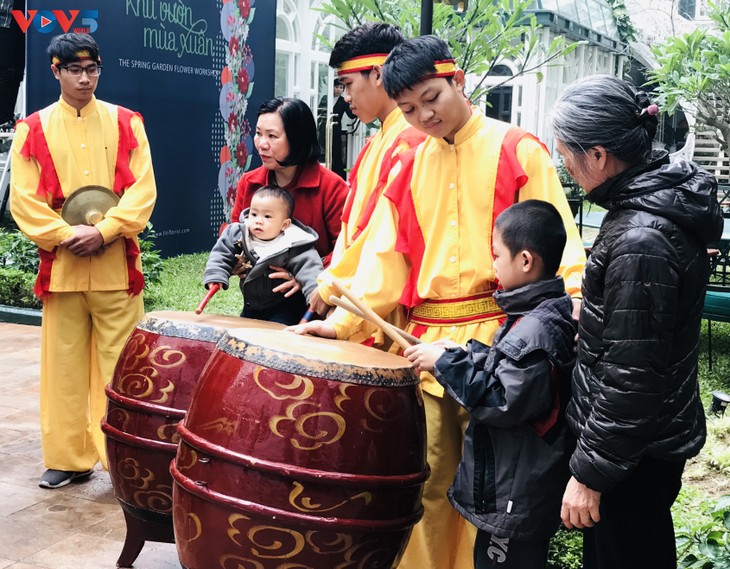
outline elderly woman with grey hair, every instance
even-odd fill
[[[644,94],[620,79],[594,75],[571,86],[561,95],[552,112],[553,132],[568,171],[585,190],[589,201],[608,209],[585,268],[576,366],[573,376],[573,394],[567,410],[567,421],[579,441],[570,461],[571,478],[564,494],[561,516],[567,528],[584,528],[584,569],[676,568],[676,553],[670,508],[680,489],[685,461],[699,452],[705,440],[705,421],[697,384],[698,339],[708,270],[707,244],[721,237],[723,220],[716,198],[716,182],[712,175],[681,158],[670,159],[665,151],[652,151],[652,140],[656,131],[658,107]]]

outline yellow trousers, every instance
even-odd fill
[[[414,528],[403,557],[398,566],[399,569],[472,569],[474,543],[476,536],[476,528],[459,515],[448,501],[447,492],[452,482],[462,455],[463,437],[468,421],[468,413],[447,395],[441,398],[423,392],[427,429],[427,458],[432,473],[424,487],[423,502],[424,516]]]
[[[106,409],[105,386],[110,382],[119,355],[127,339],[144,313],[142,294],[132,297],[125,291],[55,292],[44,301],[42,325],[40,398],[41,438],[45,468],[70,471],[82,471],[93,468],[98,461],[106,468],[106,455],[103,435],[100,425]]]

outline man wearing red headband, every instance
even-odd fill
[[[86,480],[99,460],[106,464],[104,440],[100,425],[105,409],[104,386],[110,381],[120,350],[143,313],[142,290],[144,285],[137,236],[145,227],[155,203],[156,189],[149,147],[141,116],[127,109],[98,100],[94,96],[102,68],[98,47],[91,35],[69,33],[54,37],[48,49],[53,76],[60,82],[60,100],[19,122],[12,148],[11,211],[21,231],[39,246],[40,264],[35,292],[43,301],[40,398],[41,402],[41,435],[45,468],[40,487],[57,488],[76,480]],[[66,199],[78,189],[90,185],[104,186],[119,196],[119,202],[95,225],[70,225],[59,215]]]
[[[334,249],[330,265],[320,277],[318,289],[311,295],[310,304],[315,311],[324,315],[330,308],[329,299],[336,291],[330,283],[333,277],[348,285],[357,268],[361,248],[371,215],[388,179],[388,175],[400,153],[417,145],[425,139],[425,135],[408,124],[396,103],[384,90],[382,78],[382,66],[391,50],[403,41],[403,36],[395,26],[382,23],[366,23],[351,30],[336,42],[328,63],[337,70],[339,80],[345,87],[344,99],[361,122],[367,124],[377,119],[381,126],[360,153],[350,174],[351,189],[344,207],[342,229]],[[382,341],[382,336],[378,335],[377,342]]]
[[[420,146],[401,155],[370,223],[370,238],[362,245],[357,272],[351,280],[351,290],[381,315],[390,313],[399,303],[410,309],[407,331],[427,342],[450,340],[462,345],[473,338],[489,346],[504,314],[491,296],[498,286],[493,265],[491,236],[495,218],[514,202],[537,198],[555,205],[566,226],[567,242],[560,269],[569,295],[578,294],[586,254],[550,156],[542,143],[521,129],[486,117],[481,111],[464,103],[464,73],[457,68],[445,42],[431,35],[405,40],[392,51],[382,69],[385,91],[394,99],[410,124],[429,136]],[[475,529],[450,506],[447,495],[461,456],[467,413],[445,392],[430,373],[421,373],[427,424],[430,477],[423,491],[424,517],[414,530],[399,569],[459,569],[471,567]],[[339,308],[326,320],[297,327],[296,332],[339,338],[357,338],[372,332],[373,325]]]

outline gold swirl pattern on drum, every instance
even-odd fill
[[[248,558],[244,558],[233,554],[223,555],[219,560],[219,565],[221,569],[264,569],[263,564],[257,561]]]
[[[291,382],[287,384],[277,381],[273,382],[274,386],[282,390],[288,391],[289,393],[276,392],[262,384],[261,372],[268,369],[262,366],[257,366],[253,374],[254,380],[258,387],[274,399],[279,401],[288,399],[299,400],[306,400],[313,394],[314,390],[313,382],[309,379],[295,374],[286,374],[291,376]],[[279,374],[277,378],[282,377]],[[298,390],[298,393],[293,393]]]
[[[343,553],[347,551],[352,547],[353,541],[353,537],[347,534],[341,533],[336,533],[330,541],[327,540],[333,535],[329,532],[325,532],[314,530],[310,530],[305,533],[305,539],[309,545],[316,553],[325,555]]]
[[[197,451],[185,445],[180,445],[178,448],[178,456],[176,459],[176,466],[179,471],[182,471],[190,469],[198,463],[198,455]],[[189,461],[186,465],[184,462],[185,460]]]
[[[379,569],[383,567],[390,567],[397,553],[389,548],[379,547],[378,541],[368,541],[356,545],[348,550],[345,554],[345,561],[335,566],[334,569]]]
[[[352,387],[352,384],[340,383],[338,389],[340,394],[334,397],[334,402],[339,410],[344,412],[342,406],[346,401],[350,401],[351,397],[347,393],[347,389]]]
[[[142,466],[139,461],[131,457],[128,457],[118,462],[116,470],[118,475],[122,478],[130,483],[135,485],[136,490],[146,490],[150,487],[150,483],[155,480],[154,472]]]
[[[302,495],[305,491],[304,486],[298,482],[294,482],[292,491],[289,496],[289,504],[299,511],[308,513],[313,512],[330,512],[356,500],[362,500],[365,506],[369,505],[372,500],[372,494],[368,492],[362,492],[354,495],[349,498],[331,506],[326,507],[318,503],[313,503],[311,498]]]
[[[192,512],[188,512],[183,515],[191,521],[194,528],[196,532],[189,538],[183,540],[188,543],[193,542],[199,538],[202,534],[202,523],[198,515]],[[178,536],[176,533],[176,539],[179,539],[183,536]]]
[[[151,366],[145,366],[134,372],[121,377],[117,384],[117,391],[124,395],[128,395],[137,399],[146,399],[154,392],[154,383],[153,379],[158,375],[158,371]]]
[[[152,366],[163,368],[171,368],[180,366],[186,361],[187,357],[183,352],[175,349],[167,345],[156,347],[149,356],[149,360]]]
[[[316,403],[303,401],[290,404],[287,408],[285,416],[275,416],[270,418],[269,425],[271,432],[281,438],[289,438],[290,444],[298,450],[307,451],[316,450],[326,445],[332,444],[340,440],[345,433],[346,421],[342,416],[331,412],[312,412],[296,416],[296,412],[300,407],[307,406],[319,407]],[[317,432],[309,433],[306,428],[309,421],[317,425],[326,417],[332,420],[335,427],[332,431],[320,428]],[[293,423],[294,429],[298,437],[280,432],[280,423],[289,423]],[[303,439],[300,443],[299,437]]]
[[[236,523],[242,520],[251,521],[249,517],[242,514],[231,514],[228,519],[229,525],[227,532],[228,538],[241,548],[249,549],[253,556],[260,559],[289,559],[297,555],[303,550],[305,542],[304,537],[301,533],[290,529],[267,525],[256,525],[249,529],[246,536],[249,541],[245,544],[240,542],[241,531],[236,527]],[[259,536],[263,534],[263,539]]]
[[[140,508],[163,513],[172,513],[172,487],[168,485],[159,485],[155,490],[149,491],[136,491],[133,496],[135,502]]]
[[[169,379],[167,386],[158,390],[162,395],[157,399],[153,399],[149,400],[153,403],[163,404],[167,402],[169,398],[171,393],[175,390],[175,386]]]
[[[367,391],[364,397],[364,405],[367,412],[370,417],[365,417],[360,420],[363,427],[370,432],[377,433],[383,433],[388,427],[387,423],[401,420],[406,414],[410,408],[408,404],[407,396],[401,392],[395,392],[391,389],[372,388]],[[372,424],[372,419],[376,420],[375,424]]]
[[[144,334],[137,332],[130,337],[125,345],[121,355],[120,356],[120,369],[129,369],[135,366],[131,360],[138,360],[146,358],[149,353],[150,347],[146,343],[147,338]]]
[[[118,430],[125,431],[130,420],[130,416],[128,412],[124,409],[115,406],[114,408],[109,409],[107,416],[107,423],[117,426]]]
[[[164,441],[169,441],[175,444],[179,443],[180,437],[177,431],[178,422],[174,422],[176,423],[172,423],[161,425],[157,430],[157,435],[159,440]],[[171,431],[169,435],[168,434],[169,431]]]
[[[247,558],[243,558],[232,554],[223,556],[220,559],[219,564],[222,569],[265,569],[265,566],[260,562]],[[283,563],[275,566],[274,569],[316,569],[310,566],[297,563]],[[232,560],[233,564],[229,564]]]
[[[217,434],[224,433],[231,435],[235,432],[239,421],[234,421],[226,417],[220,417],[200,426],[201,430],[213,431]]]

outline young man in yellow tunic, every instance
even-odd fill
[[[94,98],[101,70],[98,45],[90,35],[69,33],[53,38],[48,49],[53,75],[60,82],[60,100],[19,122],[11,151],[11,211],[21,231],[38,245],[41,261],[35,291],[43,300],[41,363],[41,437],[45,468],[39,486],[56,489],[73,481],[87,479],[99,459],[106,465],[104,440],[100,425],[105,409],[104,386],[109,382],[122,347],[143,313],[142,290],[144,285],[137,236],[145,227],[157,198],[149,145],[140,115]],[[117,193],[119,200],[96,225],[70,225],[59,215],[64,201],[81,187],[98,184]]]
[[[409,308],[408,331],[426,341],[451,340],[464,345],[471,337],[490,345],[503,315],[491,296],[497,287],[493,265],[491,235],[495,218],[513,202],[536,198],[555,204],[566,226],[567,242],[560,269],[569,294],[577,295],[586,254],[548,151],[535,137],[511,125],[485,117],[482,112],[467,105],[464,98],[464,73],[456,68],[446,43],[430,35],[407,40],[394,49],[383,67],[384,87],[412,125],[428,135],[424,143],[401,157],[371,220],[369,237],[363,245],[358,271],[351,281],[351,290],[381,315],[389,313],[399,302]],[[449,504],[446,495],[460,459],[466,416],[429,373],[422,374],[428,438],[428,461],[432,472],[423,492],[424,517],[414,529],[399,569],[462,569],[471,567],[475,530]],[[357,341],[372,332],[374,326],[338,308],[328,319],[299,326],[294,331]]]
[[[381,67],[390,51],[404,39],[397,27],[382,23],[366,23],[351,30],[337,41],[330,56],[329,66],[337,69],[338,77],[345,88],[344,99],[361,122],[366,124],[378,119],[382,126],[361,151],[350,174],[350,191],[344,207],[342,228],[334,249],[331,262],[320,278],[318,289],[311,295],[310,305],[315,312],[325,315],[330,308],[329,299],[332,294],[340,296],[330,284],[332,277],[348,284],[357,267],[362,243],[374,208],[381,195],[398,154],[422,142],[426,136],[408,124],[395,101],[388,96],[383,86]]]

